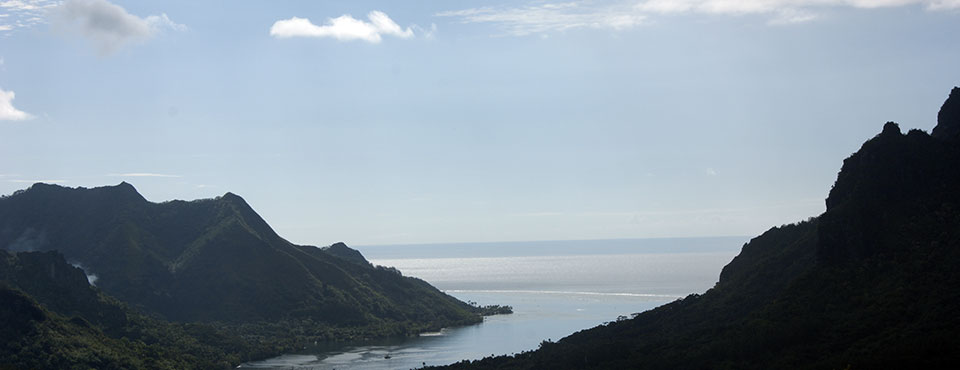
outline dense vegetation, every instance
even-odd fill
[[[434,331],[449,323],[441,320],[404,321],[384,320],[354,325],[328,323],[307,318],[291,318],[273,321],[229,322],[198,322],[188,323],[170,322],[140,313],[92,286],[83,270],[69,264],[57,251],[8,253],[0,249],[0,368],[23,369],[203,369],[230,368],[242,362],[294,351],[317,342],[352,341],[389,336],[407,336],[426,331]],[[504,306],[471,306],[472,311],[482,315],[504,313]],[[397,275],[395,269],[373,268],[381,273]]]
[[[351,341],[390,336],[408,336],[445,327],[481,322],[482,315],[507,312],[501,307],[480,307],[461,302],[419,279],[403,276],[396,269],[371,265],[359,252],[339,243],[324,248],[294,245],[279,237],[240,197],[229,193],[220,198],[186,202],[151,203],[142,198],[131,185],[124,183],[116,186],[88,189],[39,184],[0,199],[0,324],[0,367],[31,369],[135,369],[206,369],[235,367],[238,363],[294,351],[316,342]],[[89,284],[87,274],[96,274],[96,286]]]
[[[123,301],[168,319],[180,321],[225,321],[243,323],[262,321],[310,320],[332,326],[343,325],[359,326],[392,322],[436,323],[447,325],[480,321],[471,307],[437,290],[425,282],[370,265],[359,253],[341,244],[325,249],[295,245],[278,236],[241,197],[228,193],[219,198],[194,201],[148,202],[128,183],[115,186],[87,189],[38,184],[0,200],[0,245],[9,251],[58,250],[71,262],[81,264],[87,272],[98,275],[97,286],[105,292]]]
[[[174,324],[139,314],[89,285],[83,271],[66,263],[62,255],[55,252],[22,252],[14,255],[0,250],[0,322],[0,368],[31,369],[135,369],[203,369],[226,368],[242,361],[274,354],[278,349],[272,346],[250,341],[207,324]]]
[[[450,365],[450,369],[744,369],[799,368],[820,369],[953,368],[960,362],[960,289],[960,161],[960,88],[955,88],[942,109],[932,136],[915,129],[904,135],[895,123],[886,123],[882,132],[845,161],[827,200],[827,211],[820,216],[800,223],[774,228],[748,242],[737,257],[724,268],[717,285],[702,295],[693,295],[636,316],[576,333],[555,343],[545,341],[538,350],[511,356],[500,356]]]

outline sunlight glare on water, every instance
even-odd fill
[[[513,306],[515,314],[487,317],[482,324],[447,329],[413,338],[386,339],[362,343],[345,344],[339,348],[312,349],[263,361],[247,363],[243,367],[280,369],[398,369],[417,368],[423,365],[443,365],[467,359],[477,359],[494,354],[510,354],[535,349],[542,340],[557,340],[574,332],[615,320],[619,316],[645,311],[693,293],[701,293],[714,285],[722,268],[736,255],[739,244],[735,244],[727,251],[676,253],[631,253],[580,255],[488,257],[404,258],[370,258],[372,264],[395,267],[405,275],[420,278],[462,301],[473,301],[483,305],[496,304]]]

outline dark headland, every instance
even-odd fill
[[[291,244],[275,233],[240,196],[228,193],[216,199],[148,203],[129,183],[114,186],[89,189],[37,184],[0,200],[0,369],[215,369],[294,350],[313,342],[412,334],[441,327],[479,322],[481,313],[506,312],[497,306],[477,307],[454,299],[422,281],[369,263],[360,253],[340,243],[323,248]],[[744,245],[740,254],[722,270],[716,287],[629,318],[575,333],[556,342],[543,342],[538,350],[453,364],[452,369],[802,369],[954,368],[960,359],[960,136],[960,89],[955,87],[942,107],[931,135],[915,129],[905,133],[892,121],[846,160],[826,201],[827,211],[817,217],[773,228]]]
[[[84,189],[38,183],[0,199],[0,332],[0,369],[200,369],[231,368],[242,362],[290,352],[320,341],[343,341],[392,336],[408,336],[445,327],[477,323],[492,310],[461,302],[419,279],[403,276],[395,269],[372,265],[357,251],[340,242],[325,248],[292,244],[278,235],[240,196],[230,193],[214,199],[149,203],[130,184]]]
[[[451,365],[449,369],[887,369],[956,368],[960,360],[960,197],[960,88],[954,88],[938,114],[938,124],[930,134],[915,129],[904,134],[895,122],[885,123],[881,133],[864,143],[860,150],[845,160],[826,201],[827,210],[821,216],[771,229],[744,245],[740,254],[724,268],[715,287],[700,296],[695,294],[628,319],[578,332],[556,342],[543,342],[538,350]]]

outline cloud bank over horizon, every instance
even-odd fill
[[[323,38],[332,38],[342,41],[351,41],[358,40],[376,44],[381,42],[384,35],[406,39],[414,37],[414,32],[411,27],[403,28],[396,23],[385,13],[381,11],[373,10],[367,16],[368,21],[358,20],[347,14],[334,18],[329,18],[325,24],[318,26],[306,18],[293,17],[289,19],[276,21],[270,29],[270,35],[276,38],[308,37]]]

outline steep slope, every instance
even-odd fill
[[[9,251],[60,251],[70,262],[81,264],[88,272],[97,276],[97,287],[124,301],[173,320],[245,322],[256,321],[305,320],[333,325],[368,325],[387,322],[408,322],[425,328],[476,322],[480,320],[475,309],[439,291],[425,283],[367,263],[359,253],[343,245],[331,247],[328,253],[314,247],[293,245],[276,234],[242,198],[231,193],[214,199],[157,203],[147,202],[130,184],[122,183],[116,186],[88,189],[39,184],[0,199],[0,247]]]
[[[846,159],[826,202],[827,212],[806,222],[774,228],[746,244],[739,255],[725,267],[716,286],[702,295],[694,295],[641,314],[634,318],[582,331],[554,343],[543,343],[540,349],[515,356],[503,356],[455,364],[448,368],[481,369],[740,369],[801,368],[818,369],[951,368],[960,362],[960,315],[960,191],[960,100],[960,89],[955,88],[941,110],[933,136],[915,129],[904,135],[895,123],[887,123],[880,134],[865,143],[859,151]]]
[[[82,270],[67,263],[63,256],[56,252],[21,252],[14,255],[0,250],[0,361],[0,368],[25,369],[134,369],[229,369],[240,362],[277,353],[278,343],[261,344],[243,340],[234,333],[225,332],[215,327],[195,324],[171,324],[147,317],[133,311],[89,285]]]
[[[327,247],[321,248],[322,251],[328,254],[350,261],[361,264],[370,264],[362,255],[359,251],[349,248],[343,242],[338,242]]]

